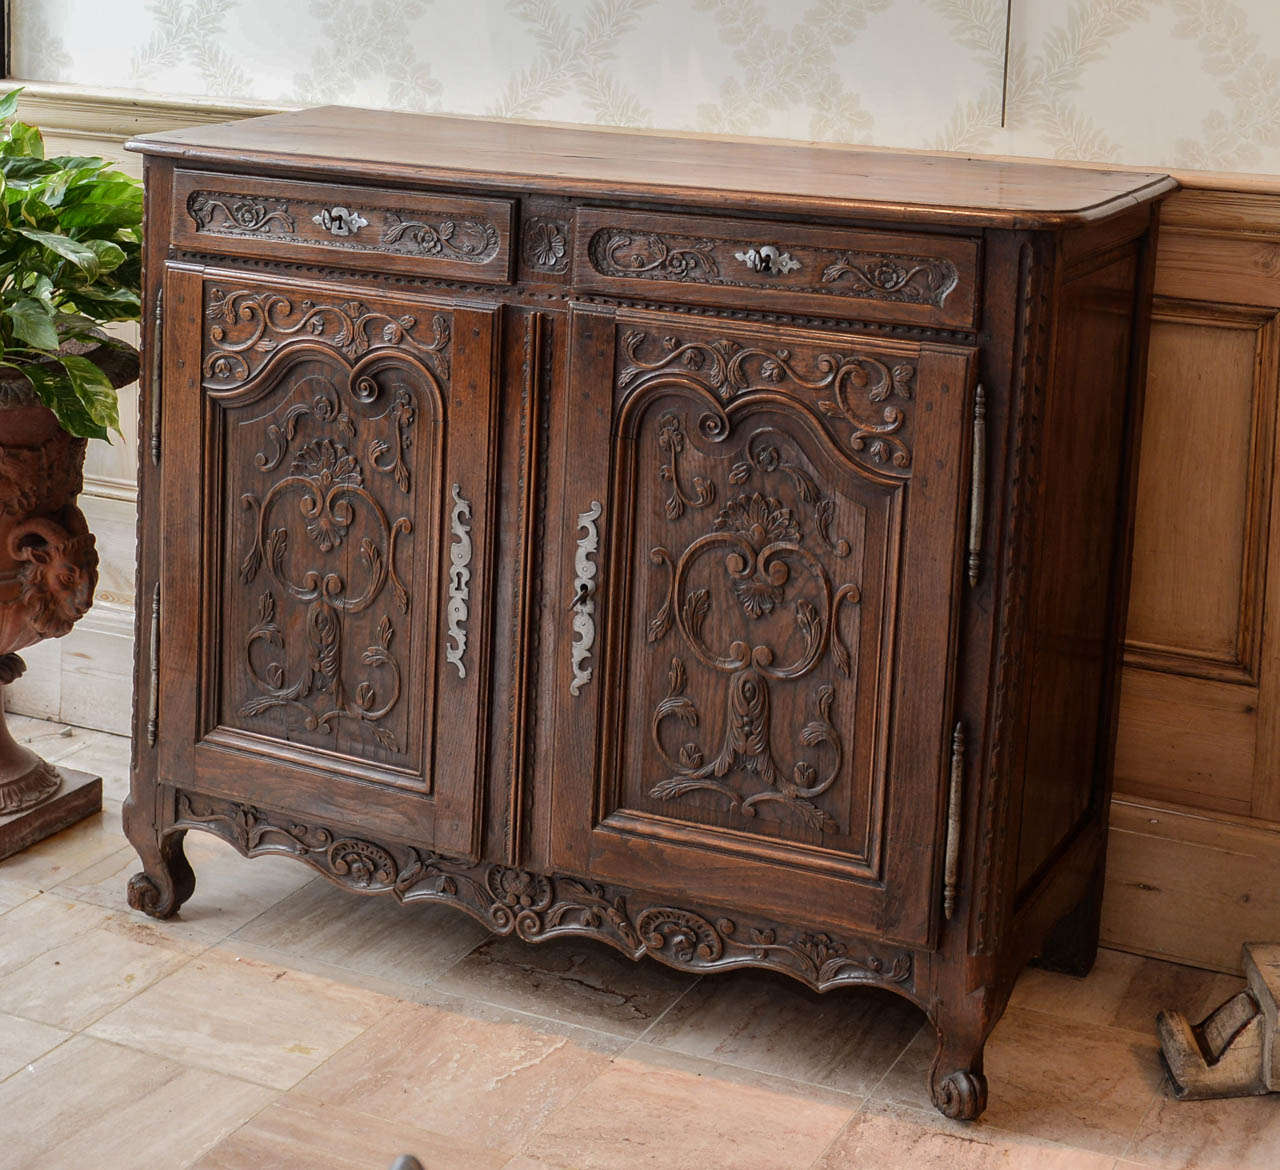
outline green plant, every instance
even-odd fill
[[[69,433],[102,439],[118,428],[117,391],[100,363],[102,354],[134,348],[106,334],[103,324],[138,319],[140,307],[142,185],[97,157],[61,156],[46,159],[39,129],[15,120],[19,89],[0,96],[0,330],[0,366],[19,370]]]

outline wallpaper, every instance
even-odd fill
[[[1006,126],[1000,127],[1006,0],[254,0],[12,0],[14,70],[19,77],[167,94],[241,98],[282,104],[333,103],[595,123],[1191,168],[1280,173],[1280,2],[1276,0],[1013,0]]]

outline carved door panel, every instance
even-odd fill
[[[571,439],[560,502],[561,546],[549,595],[573,613],[557,648],[551,851],[555,866],[650,890],[680,893],[693,886],[712,901],[922,942],[929,937],[950,722],[954,598],[960,578],[973,351],[955,347],[705,322],[667,315],[579,311],[572,322],[571,382],[561,426]]]
[[[376,832],[474,856],[478,842],[477,800],[488,683],[486,630],[490,565],[497,312],[226,273],[171,270],[166,278],[162,467],[166,532],[184,534],[166,553],[162,580],[161,699],[163,778],[168,782],[279,808],[303,807]]]

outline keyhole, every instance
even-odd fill
[[[579,582],[577,589],[577,593],[570,604],[570,608],[579,607],[583,605],[589,600],[591,591],[590,585],[585,582]]]
[[[762,254],[759,269],[763,273],[771,273],[771,256],[767,254]]]

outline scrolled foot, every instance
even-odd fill
[[[165,894],[154,881],[144,873],[140,872],[130,878],[127,888],[127,901],[132,909],[143,912],[157,919],[167,919],[175,913],[178,907],[172,886]]]
[[[194,892],[195,877],[182,849],[183,833],[176,833],[162,840],[155,849],[139,850],[147,869],[132,876],[127,886],[127,899],[130,907],[158,919],[166,919],[172,916]]]
[[[955,1120],[971,1121],[977,1119],[987,1107],[987,1080],[983,1074],[965,1070],[957,1070],[931,1085],[931,1095],[935,1107],[946,1116]]]

